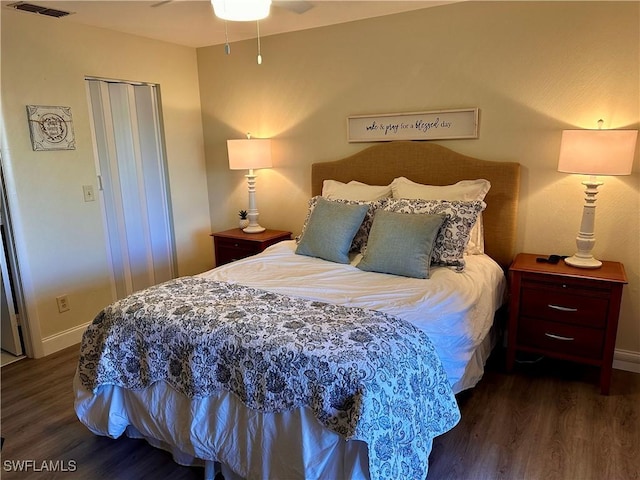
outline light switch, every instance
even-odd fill
[[[85,202],[90,202],[95,201],[95,196],[94,189],[93,185],[83,185],[83,189],[84,199]]]

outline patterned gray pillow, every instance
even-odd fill
[[[309,207],[306,219],[305,219],[300,236],[296,237],[296,241],[299,242],[307,227],[311,215],[317,203],[319,198],[332,202],[337,202],[352,205],[366,205],[369,207],[363,221],[354,238],[351,245],[350,251],[363,252],[366,246],[374,215],[376,210],[384,208],[387,203],[390,199],[386,198],[373,201],[361,201],[355,200],[333,199],[329,200],[320,196],[314,196],[309,201]]]
[[[387,211],[405,213],[420,213],[433,215],[444,214],[445,219],[436,238],[432,258],[432,265],[455,267],[455,271],[463,271],[465,266],[464,253],[470,238],[470,233],[480,214],[486,207],[486,203],[482,201],[457,201],[410,199],[390,199],[383,208]]]

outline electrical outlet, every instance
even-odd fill
[[[95,201],[95,195],[93,185],[83,185],[83,189],[84,201],[86,202],[90,202]]]
[[[63,296],[56,297],[57,304],[59,313],[62,313],[70,310],[70,306],[69,302],[68,297],[67,295],[61,295]]]

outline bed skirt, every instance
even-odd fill
[[[235,480],[245,478],[269,480],[276,478],[299,479],[369,479],[368,450],[366,443],[356,440],[347,441],[322,426],[310,410],[304,408],[282,413],[264,413],[248,409],[231,393],[225,392],[206,398],[189,399],[163,382],[158,382],[144,390],[134,391],[110,385],[99,387],[95,395],[83,387],[76,374],[74,379],[75,407],[78,417],[94,434],[116,438],[124,434],[136,438],[145,438],[151,445],[171,452],[176,462],[183,465],[207,465],[206,471],[211,474],[211,462],[220,462],[225,480]]]
[[[287,478],[292,479],[369,479],[368,448],[364,442],[356,440],[347,441],[322,426],[308,409],[302,408],[294,411],[275,414],[267,414],[247,409],[233,394],[225,391],[214,397],[190,400],[163,382],[159,382],[144,390],[133,391],[110,385],[100,387],[96,395],[82,387],[77,375],[74,379],[75,407],[78,417],[94,434],[118,438],[124,434],[132,438],[143,438],[153,446],[170,452],[177,463],[187,466],[205,466],[205,478],[212,479],[216,471],[221,471],[226,480]],[[489,334],[478,347],[467,366],[464,377],[452,388],[455,393],[473,387],[482,377],[484,365],[496,342],[495,324]],[[176,414],[181,421],[170,421]]]

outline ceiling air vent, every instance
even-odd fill
[[[10,7],[19,10],[57,18],[63,17],[71,14],[71,12],[64,11],[45,7],[26,2],[18,2],[7,5]]]

